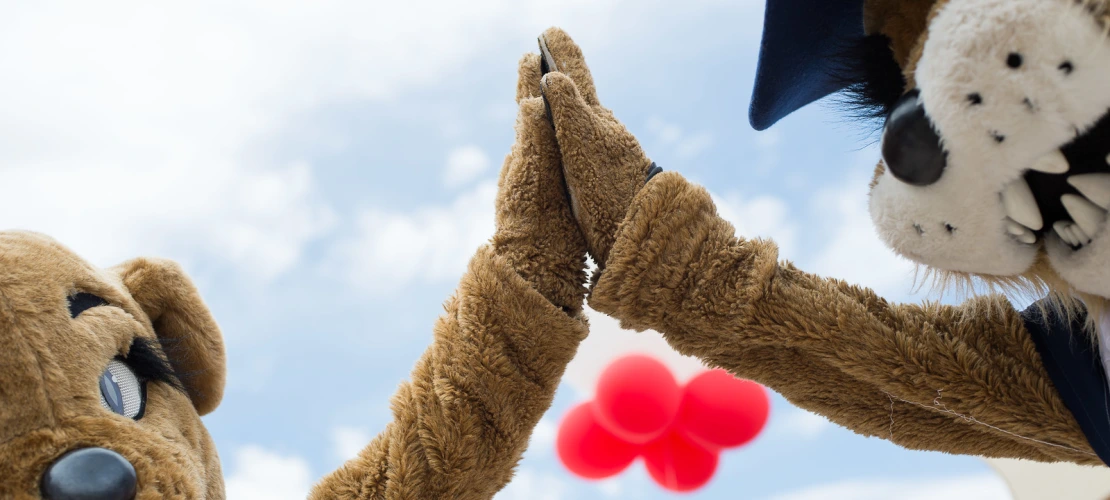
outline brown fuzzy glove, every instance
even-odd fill
[[[545,297],[573,317],[581,312],[584,295],[586,243],[569,207],[555,131],[547,119],[543,102],[540,97],[541,57],[536,54],[527,54],[520,61],[516,100],[520,106],[516,129],[516,141],[501,170],[496,201],[496,230],[492,243],[495,252],[507,259],[517,272]]]
[[[619,225],[624,218],[633,198],[656,168],[644,153],[635,137],[613,116],[612,112],[600,105],[590,73],[580,49],[566,33],[557,28],[550,28],[541,35],[540,42],[546,72],[541,81],[542,93],[556,131],[562,160],[563,171],[570,196],[573,213],[586,239],[590,253],[600,268],[604,268]]]

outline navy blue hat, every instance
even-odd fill
[[[763,32],[755,83],[749,113],[749,121],[756,130],[764,130],[789,114],[810,103],[844,88],[845,84],[833,76],[835,60],[832,56],[840,41],[863,37],[863,0],[767,0]]]

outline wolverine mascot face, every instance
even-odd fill
[[[1096,302],[1110,298],[1110,237],[1104,229],[1110,198],[1110,49],[1105,0],[870,0],[828,2],[815,11],[787,2],[770,2],[751,119],[760,130],[797,108],[830,93],[845,90],[849,103],[862,106],[864,115],[887,117],[882,132],[882,157],[871,186],[869,212],[880,237],[898,253],[945,276],[976,276],[994,283],[1041,286]],[[810,25],[822,26],[794,38],[776,32],[776,27]]]
[[[220,331],[188,278],[172,262],[139,258],[110,269],[97,269],[46,236],[25,232],[0,232],[0,402],[0,498],[104,499],[223,498],[223,484],[215,446],[199,418],[217,407],[224,387],[224,349]]]

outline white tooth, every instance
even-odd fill
[[[1077,245],[1084,243],[1086,240],[1082,231],[1076,224],[1071,224],[1067,226],[1066,230],[1072,242]]]
[[[1078,245],[1078,241],[1074,237],[1068,230],[1072,223],[1065,221],[1058,221],[1053,224],[1053,228],[1060,238],[1070,245]]]
[[[1080,226],[1076,225],[1072,225],[1070,230],[1073,234],[1078,240],[1082,244],[1086,244],[1090,243],[1092,239]]]
[[[1036,235],[1029,229],[1011,220],[1006,220],[1007,228],[1007,232],[1014,236],[1019,241],[1023,243],[1030,244],[1035,243],[1037,239]]]
[[[1058,174],[1067,172],[1070,166],[1063,154],[1059,150],[1056,150],[1043,156],[1034,162],[1031,169],[1041,172],[1053,174]]]
[[[1096,234],[1104,221],[1106,217],[1106,211],[1092,203],[1084,197],[1072,194],[1066,194],[1061,196],[1061,201],[1068,213],[1083,232],[1088,235],[1092,235]]]
[[[1038,207],[1032,192],[1024,179],[1017,179],[1005,187],[1002,193],[1002,202],[1007,215],[1017,222],[1033,230],[1040,230],[1043,226],[1043,221]]]
[[[1007,228],[1007,232],[1015,236],[1019,236],[1028,232],[1032,232],[1027,228],[1017,223],[1017,222],[1010,220],[1006,221]]]
[[[1096,173],[1094,174],[1087,174],[1075,175],[1068,177],[1068,183],[1074,187],[1088,199],[1101,207],[1110,209],[1110,174],[1102,173]]]

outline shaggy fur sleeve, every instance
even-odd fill
[[[489,499],[512,479],[513,469],[528,445],[530,434],[551,403],[562,373],[588,332],[584,321],[569,316],[547,300],[512,270],[512,266],[486,246],[478,252],[434,328],[434,341],[414,367],[410,381],[402,384],[392,400],[394,420],[356,457],[316,485],[311,498],[325,499]]]
[[[618,318],[626,328],[659,330],[676,350],[768,386],[796,404],[864,435],[883,437],[907,448],[984,456],[1099,464],[1082,432],[1057,393],[1017,312],[1001,297],[978,297],[959,306],[891,304],[867,289],[803,272],[777,259],[777,248],[770,241],[737,239],[732,226],[719,217],[707,192],[670,171],[655,177],[637,196],[619,230],[605,269],[595,279],[590,306]]]

